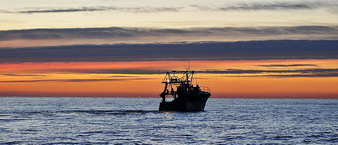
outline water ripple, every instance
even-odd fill
[[[210,99],[207,104],[206,111],[189,113],[179,112],[157,112],[159,99],[155,98],[0,98],[0,144],[338,144],[338,100],[308,100],[286,99]]]

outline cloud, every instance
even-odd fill
[[[210,71],[202,71],[198,73],[204,73],[223,74],[235,74],[235,76],[231,75],[232,76],[224,76],[227,77],[309,77],[313,78],[318,77],[338,77],[338,68],[330,69],[320,68],[322,69],[306,69],[286,70],[248,70],[234,69],[230,70]],[[238,74],[247,74],[251,76],[242,76]],[[267,73],[273,73],[275,74],[264,75]]]
[[[161,61],[184,60],[262,60],[285,59],[338,59],[338,40],[320,40],[316,41],[300,40],[275,40],[271,41],[254,41],[232,42],[207,42],[185,43],[153,44],[124,44],[102,45],[80,45],[64,46],[42,47],[23,48],[11,49],[0,49],[0,63],[11,63],[34,62],[89,62],[134,61]]]
[[[60,72],[77,73],[100,74],[163,74],[167,72],[166,70],[149,70],[131,69],[89,69],[91,70],[85,69],[86,70],[80,69],[62,69],[58,70],[52,70],[55,72]],[[129,79],[129,76],[128,77]]]
[[[14,30],[0,31],[0,41],[19,40],[68,40],[66,41],[74,40],[78,41],[82,39],[86,40],[91,39],[96,40],[100,39],[105,40],[110,43],[115,42],[123,42],[120,40],[128,40],[136,42],[142,40],[149,43],[156,42],[166,42],[165,40],[173,42],[190,41],[201,41],[230,40],[236,38],[237,40],[258,38],[263,39],[330,39],[338,39],[338,27],[332,26],[291,26],[289,27],[240,27],[206,28],[166,29],[144,28],[108,27],[110,28],[79,28],[57,29],[38,29]]]
[[[218,6],[206,5],[199,4],[187,5],[183,5],[179,7],[172,7],[164,6],[160,7],[140,6],[132,7],[110,6],[98,6],[84,7],[62,8],[28,8],[11,11],[5,10],[0,10],[0,12],[5,13],[31,14],[48,13],[60,13],[83,12],[97,12],[108,11],[117,12],[140,13],[147,13],[170,12],[175,12],[196,10],[199,11],[248,11],[271,10],[309,10],[322,8],[326,8],[330,11],[334,10],[338,5],[337,1],[319,1],[315,2],[303,1],[290,1],[286,2],[248,2],[244,3],[242,2],[228,3],[223,5],[218,3]],[[191,7],[195,8],[197,9],[191,9]]]
[[[329,76],[333,74],[338,74],[338,70],[337,68],[331,69],[319,68],[317,69],[304,69],[286,70],[249,70],[237,69],[219,70],[212,70],[198,71],[198,73],[204,73],[223,74],[257,74],[272,73],[276,73],[283,74],[288,73],[285,75],[265,75],[268,76],[288,76],[290,72],[291,73],[296,73],[292,75],[300,75],[298,76],[305,75],[311,75],[315,76],[316,75],[321,76],[325,76],[325,75]]]
[[[223,7],[219,9],[223,11],[241,10],[279,10],[302,9],[313,9],[318,7],[321,5],[317,5],[306,3],[287,3],[280,2],[276,3],[256,3],[246,4],[242,4],[235,6]]]
[[[148,6],[140,7],[129,7],[105,6],[97,6],[93,7],[89,7],[69,8],[39,8],[28,10],[7,11],[0,11],[1,12],[6,13],[10,13],[29,14],[48,13],[60,13],[79,12],[87,12],[106,11],[122,12],[141,13],[149,13],[168,12],[175,12],[179,11],[184,7],[152,7]]]
[[[284,75],[263,75],[266,77],[309,77],[313,78],[318,77],[338,77],[338,72],[334,72],[336,73],[328,73],[312,74],[300,74]]]
[[[44,46],[54,44],[62,45],[83,44],[103,44],[112,43],[116,44],[121,43],[161,43],[184,42],[215,41],[247,41],[251,40],[292,39],[300,40],[298,39],[322,40],[320,39],[329,40],[338,40],[338,27],[332,26],[297,26],[295,27],[242,27],[206,28],[166,29],[144,28],[127,28],[121,27],[99,28],[80,28],[58,29],[38,29],[16,30],[0,31],[0,48],[11,47]],[[17,40],[19,42],[12,42]]]
[[[274,70],[252,69],[237,69],[215,70],[203,70],[195,71],[196,73],[201,74],[226,74],[231,76],[225,76],[228,77],[338,77],[338,68],[334,68],[330,69],[326,68],[317,68],[315,69],[304,69],[284,70],[280,69],[278,70]],[[53,70],[51,71],[58,72],[78,73],[93,74],[146,74],[144,75],[153,74],[166,74],[164,73],[171,70],[153,70],[131,69],[93,69],[89,70],[73,69],[63,69],[61,70]]]
[[[94,82],[111,81],[119,81],[136,80],[145,80],[149,78],[124,78],[122,79],[47,79],[31,80],[18,80],[4,81],[0,81],[0,82],[13,83],[18,83],[35,82]]]
[[[212,6],[202,5],[190,5],[193,7],[197,8],[198,10],[205,11],[250,11],[269,10],[309,10],[321,8],[330,8],[338,6],[338,3],[333,1],[329,2],[324,1],[318,2],[299,1],[295,2],[294,1],[290,1],[288,2],[261,2],[241,3],[229,4],[225,6],[211,7]]]
[[[9,76],[24,76],[31,77],[35,77],[46,76],[44,75],[40,75],[26,74],[2,74],[0,75]]]
[[[161,74],[165,74],[166,72],[172,70],[155,70],[133,69],[51,69],[53,70],[47,69],[49,70],[39,70],[39,72],[67,73],[88,74],[125,74],[122,76],[115,76],[105,77],[97,79],[44,79],[22,80],[14,80],[4,81],[0,80],[0,82],[18,83],[31,82],[89,82],[112,81],[119,81],[142,80],[152,79],[150,78],[146,78],[131,76],[130,75],[146,75]],[[212,69],[204,70],[198,70],[194,73],[203,74],[224,74],[223,78],[224,77],[313,77],[311,78],[318,77],[338,77],[338,68],[317,68],[313,69],[279,69],[275,70],[257,69],[232,69],[216,70]],[[206,79],[209,77],[205,77],[201,79]],[[31,76],[37,76],[35,75],[28,75]],[[130,76],[124,76],[128,75]]]
[[[309,66],[318,66],[314,64],[289,64],[285,65],[281,64],[271,64],[269,65],[258,65],[256,66],[267,67],[294,67]]]

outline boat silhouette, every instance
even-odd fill
[[[162,82],[165,86],[163,92],[159,95],[162,99],[160,103],[159,110],[160,111],[180,111],[184,112],[193,111],[204,111],[205,105],[208,99],[211,95],[210,90],[208,87],[200,87],[197,83],[197,81],[195,86],[193,85],[194,75],[194,73],[196,72],[187,70],[188,71],[175,71],[167,72]],[[165,100],[169,97],[172,97],[173,99],[174,100],[170,101]]]

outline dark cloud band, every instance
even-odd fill
[[[1,75],[7,76],[11,76],[24,77],[22,76],[27,77],[41,77],[46,75],[42,75],[28,74],[0,74]]]
[[[288,64],[284,65],[276,64],[271,64],[269,65],[258,65],[256,66],[267,67],[299,67],[308,66],[311,67],[316,66],[318,65],[310,64]]]
[[[337,2],[324,2],[326,1],[318,2],[311,2],[299,1],[293,2],[289,1],[291,2],[259,2],[243,3],[239,3],[228,5],[217,7],[213,7],[205,5],[192,5],[192,7],[196,7],[200,10],[209,11],[250,11],[269,10],[305,10],[321,8],[325,8],[330,7],[337,6],[338,4]]]
[[[126,40],[149,39],[156,39],[152,42],[160,41],[155,38],[177,38],[171,41],[181,41],[187,38],[191,39],[202,38],[207,41],[216,39],[214,37],[235,38],[239,39],[247,37],[264,37],[269,36],[270,39],[281,36],[290,36],[290,39],[295,36],[307,38],[312,37],[327,39],[329,38],[334,39],[338,39],[338,27],[334,26],[295,26],[293,27],[234,27],[212,28],[200,28],[178,29],[133,28],[114,27],[106,28],[80,28],[58,29],[38,29],[16,30],[0,31],[0,41],[15,40],[27,40],[66,39],[106,39],[119,40],[121,39]]]
[[[215,70],[199,70],[194,72],[201,74],[225,74],[224,78],[225,77],[338,77],[338,68],[318,68],[314,69],[301,69],[285,70],[281,69],[275,70],[253,69],[245,70],[247,69],[237,69]],[[48,72],[61,73],[69,73],[92,74],[131,74],[135,75],[136,74],[140,75],[159,74],[166,74],[164,73],[170,70],[154,70],[132,69],[84,69],[86,70],[80,69],[61,69],[57,70],[38,70],[44,73],[44,71]],[[79,82],[100,81],[111,81],[134,80],[141,80],[145,78],[135,78],[131,76],[127,77],[119,77],[119,79],[115,75],[113,79],[103,79],[105,78],[99,79],[64,79],[30,80],[6,81],[0,81],[1,82]]]
[[[338,68],[330,69],[321,68],[318,68],[314,69],[303,69],[283,70],[268,70],[254,69],[250,70],[242,69],[236,69],[216,70],[203,70],[195,71],[196,73],[207,74],[255,74],[274,73],[281,74],[290,73],[305,74],[309,75],[318,74],[318,75],[323,74],[338,74]],[[85,69],[87,70],[75,69],[65,69],[61,70],[52,70],[58,72],[79,73],[101,74],[163,74],[169,70],[155,70],[125,69],[113,69],[115,70],[109,69],[95,69],[91,70]]]
[[[338,77],[338,69],[307,69],[285,70],[251,70],[233,69],[230,69],[226,70],[210,70],[196,71],[196,73],[203,74],[227,74],[232,76],[224,76],[227,77]],[[167,71],[163,70],[96,70],[89,73],[96,73],[115,74],[162,74]],[[87,73],[89,72],[77,71],[77,73]],[[248,75],[252,75],[250,76],[238,76],[243,74]],[[275,73],[272,75],[267,75],[267,73]]]
[[[0,63],[6,63],[35,62],[96,62],[119,61],[162,61],[185,60],[255,60],[284,59],[338,59],[338,40],[320,40],[316,41],[302,40],[276,40],[272,41],[260,41],[226,42],[210,42],[163,44],[127,44],[105,45],[85,45],[63,46],[44,47],[5,49],[0,49]]]
[[[1,81],[0,82],[13,83],[19,83],[36,82],[96,82],[113,81],[120,81],[137,80],[145,80],[148,78],[132,78],[130,79],[47,79],[31,80],[23,80]]]
[[[0,12],[5,13],[10,13],[29,14],[48,13],[61,13],[80,12],[92,12],[109,11],[122,12],[141,13],[148,13],[167,12],[176,12],[181,10],[183,8],[181,7],[151,7],[147,6],[141,7],[125,7],[109,6],[111,7],[103,6],[97,6],[95,7],[89,7],[69,8],[50,8],[48,9],[44,8],[28,10],[7,11],[0,11]]]
[[[110,11],[119,12],[142,13],[147,13],[170,12],[177,12],[185,10],[186,11],[192,10],[205,11],[249,11],[272,10],[308,10],[322,8],[328,8],[330,9],[338,7],[338,2],[332,1],[319,1],[315,2],[299,1],[290,1],[288,2],[253,2],[245,3],[239,2],[241,3],[226,4],[223,6],[218,6],[202,5],[200,4],[187,6],[177,7],[152,7],[148,6],[134,7],[129,7],[107,6],[96,6],[88,7],[66,8],[39,8],[27,10],[22,10],[10,11],[0,10],[0,12],[5,13],[33,14],[46,13],[60,13],[81,12],[85,12]],[[191,7],[196,8],[191,10]]]

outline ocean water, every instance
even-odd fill
[[[178,112],[157,112],[160,98],[23,98],[17,97],[15,98],[0,98],[0,144],[123,144],[338,144],[338,100],[292,99],[209,99],[204,112],[192,112],[188,113]]]

